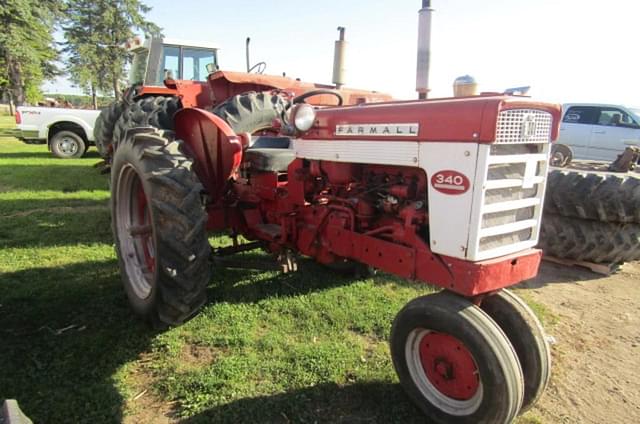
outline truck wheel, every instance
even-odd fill
[[[545,213],[542,220],[539,246],[543,249],[545,254],[556,257],[596,263],[620,263],[640,259],[640,224],[628,224],[612,223],[566,217]]]
[[[284,96],[267,92],[247,92],[230,98],[213,109],[213,113],[226,121],[236,134],[245,133],[253,134],[262,131],[272,129],[274,120],[284,121],[284,115],[289,106],[289,102]]]
[[[113,135],[113,142],[118,143],[123,142],[127,130],[132,128],[148,126],[163,130],[174,130],[174,124],[173,117],[176,112],[182,108],[179,98],[175,97],[153,96],[149,96],[140,99],[132,103],[122,112],[115,125]]]
[[[518,297],[509,291],[502,289],[499,293],[487,297],[482,300],[481,308],[496,322],[506,335],[516,352],[524,376],[524,395],[523,404],[520,413],[524,412],[531,408],[543,393],[549,383],[551,366],[551,357],[549,347],[547,343],[543,327],[531,309]]]
[[[171,132],[152,131],[148,133],[139,133],[123,141],[115,152],[111,176],[111,204],[112,226],[124,288],[134,311],[156,326],[178,325],[196,314],[206,300],[205,290],[210,277],[209,256],[210,249],[206,235],[207,215],[201,201],[202,186],[192,168],[192,160],[184,153],[182,141],[174,141]]]
[[[633,223],[640,223],[640,178],[633,176],[608,172],[581,172],[553,170],[548,177],[547,192],[545,198],[545,212],[564,216],[610,222]]]
[[[112,103],[107,107],[102,109],[94,125],[94,136],[96,147],[101,157],[106,158],[110,156],[114,129],[116,123],[125,107],[125,101],[117,101]]]
[[[59,131],[51,138],[50,143],[51,152],[57,157],[62,159],[79,158],[83,156],[86,150],[86,146],[85,142],[81,136],[71,131]]]
[[[522,372],[514,349],[504,334],[493,320],[479,308],[467,300],[448,292],[441,292],[437,294],[417,298],[408,303],[395,318],[391,333],[391,356],[401,384],[409,396],[431,421],[439,423],[510,423],[518,413],[522,404],[524,387]]]

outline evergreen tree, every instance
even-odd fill
[[[124,44],[134,36],[137,29],[149,33],[157,33],[159,30],[157,26],[147,21],[143,16],[151,9],[139,0],[67,0],[67,11],[64,26],[65,40],[63,51],[67,54],[67,69],[73,82],[92,95],[95,104],[96,91],[106,92],[112,90],[116,99],[120,98],[125,69],[130,56]]]
[[[3,0],[0,4],[0,68],[0,92],[18,105],[28,102],[36,102],[41,96],[40,86],[45,79],[55,77],[58,72],[55,63],[58,55],[53,38],[53,34],[60,12],[62,4],[60,0]]]

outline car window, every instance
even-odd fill
[[[573,106],[568,109],[563,118],[563,122],[568,123],[593,124],[596,123],[597,118],[599,111],[597,107],[587,106]]]
[[[624,127],[637,126],[637,122],[627,113],[619,109],[615,108],[601,108],[597,122],[597,125],[610,126],[620,126]]]

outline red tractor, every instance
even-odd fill
[[[221,72],[210,77],[211,88],[224,77],[241,85],[228,90],[228,99],[211,112],[199,102],[203,86],[175,81],[182,107],[172,119],[172,132],[149,127],[129,128],[116,144],[111,169],[112,221],[121,274],[126,292],[135,313],[160,326],[177,325],[194,316],[205,302],[205,289],[212,277],[211,261],[217,257],[258,248],[268,251],[286,270],[296,270],[295,257],[303,255],[330,266],[369,267],[442,288],[439,293],[413,299],[398,314],[393,323],[390,342],[393,364],[408,395],[433,422],[507,423],[534,404],[548,384],[551,361],[544,331],[532,311],[506,288],[536,275],[541,257],[537,244],[545,189],[550,143],[558,134],[560,107],[513,96],[480,96],[465,98],[373,103],[318,108],[304,102],[315,92],[273,90],[269,83]],[[212,251],[207,239],[210,231],[225,231],[233,236],[234,246]],[[264,86],[269,90],[233,96],[235,90]],[[340,92],[321,92],[334,97],[336,105],[345,103]],[[257,106],[272,105],[272,114]]]
[[[262,62],[250,67],[247,42],[247,73],[218,71],[218,47],[214,44],[202,42],[197,43],[151,36],[143,41],[137,38],[129,41],[126,47],[131,53],[133,58],[129,80],[130,87],[125,91],[122,100],[113,103],[102,111],[96,122],[94,132],[97,148],[103,158],[110,160],[113,152],[113,143],[122,140],[129,128],[148,125],[161,129],[173,129],[173,115],[184,107],[198,107],[216,112],[215,108],[235,95],[252,91],[282,90],[297,95],[312,92],[316,94],[309,100],[312,104],[325,106],[336,105],[336,98],[327,94],[327,90],[338,90],[347,105],[391,100],[391,96],[373,91],[342,88],[343,75],[339,71],[334,79],[337,85],[329,85],[303,82],[297,79],[262,74],[266,65]],[[225,114],[234,113],[239,115],[228,121],[237,132],[245,132],[245,127],[235,127],[242,119],[248,107],[253,114],[259,109],[267,123],[259,130],[270,129],[270,121],[265,118],[270,113],[273,120],[285,105],[265,103],[254,95],[245,96],[245,105],[238,104],[236,108],[225,108]],[[335,66],[341,69],[343,56],[339,56]],[[336,43],[344,42],[344,29],[340,27],[342,40]]]

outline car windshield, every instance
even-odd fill
[[[634,121],[635,119],[637,123],[640,124],[640,108],[631,108],[630,110],[634,116],[633,115]]]

